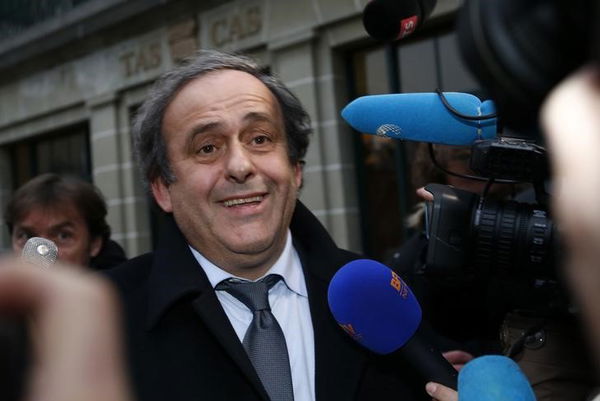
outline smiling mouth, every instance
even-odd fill
[[[258,202],[263,201],[261,200],[265,197],[263,196],[255,196],[247,198],[232,199],[224,201],[223,202],[224,206],[229,207],[231,207],[241,205]]]

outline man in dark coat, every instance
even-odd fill
[[[385,400],[414,400],[425,395],[421,382],[410,380],[406,368],[389,359],[369,354],[341,331],[331,316],[327,304],[327,286],[335,271],[358,255],[338,249],[320,223],[297,199],[302,180],[302,166],[310,130],[310,120],[295,96],[248,58],[207,50],[163,77],[141,109],[134,127],[136,151],[156,202],[168,216],[156,251],[134,259],[107,273],[117,286],[124,302],[130,362],[134,387],[140,400]],[[267,291],[267,309],[285,341],[285,364],[267,374],[253,352],[248,333],[255,328],[256,311],[226,289],[241,283],[247,287],[270,277],[278,277]],[[290,393],[282,397],[272,383],[282,375],[290,382]],[[274,365],[281,358],[274,345],[264,350]]]

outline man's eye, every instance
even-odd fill
[[[253,138],[253,142],[256,144],[260,145],[266,143],[271,140],[265,135],[261,135]]]
[[[17,239],[24,242],[33,236],[28,233],[23,231],[19,231],[21,232],[17,232],[15,236],[16,238]]]
[[[72,233],[68,232],[59,232],[57,236],[58,239],[61,240],[65,240],[69,239],[73,237]]]
[[[209,144],[211,145],[206,145],[201,147],[198,152],[199,153],[205,154],[209,154],[214,152],[216,148],[215,145]]]

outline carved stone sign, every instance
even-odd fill
[[[162,62],[161,43],[157,41],[146,43],[141,43],[140,45],[121,54],[119,58],[124,68],[125,76],[128,78],[144,72],[152,70],[160,66]]]
[[[204,26],[204,39],[208,47],[221,48],[233,47],[249,40],[259,40],[263,27],[263,6],[262,2],[252,1],[248,2],[244,1],[233,6],[229,5],[228,8],[220,8],[206,15]]]

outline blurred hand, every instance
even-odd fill
[[[29,317],[33,328],[33,361],[27,382],[26,397],[27,401],[126,401],[131,399],[124,370],[117,320],[118,313],[115,298],[109,285],[99,278],[77,270],[54,268],[42,269],[15,259],[0,259],[0,314],[18,314]]]
[[[467,352],[460,350],[453,350],[442,353],[443,357],[451,363],[454,368],[459,372],[465,364],[473,359],[474,359],[473,355]]]
[[[416,190],[416,192],[417,196],[424,201],[433,201],[433,195],[424,188],[426,187],[421,187]]]
[[[583,315],[590,330],[590,340],[595,349],[600,366],[600,295],[598,288],[600,277],[600,207],[600,67],[591,65],[573,73],[552,90],[542,108],[541,121],[548,146],[553,172],[553,188],[552,209],[560,230],[561,237],[567,247],[566,274],[570,281],[572,293],[581,307]]]
[[[566,234],[565,239],[572,251],[597,255],[600,242],[600,84],[600,68],[590,66],[576,72],[563,81],[551,92],[542,108],[541,119],[552,163],[553,173],[553,210],[560,222],[561,231]]]
[[[440,384],[438,383],[430,382],[426,384],[426,392],[431,396],[433,401],[458,401],[458,393],[454,390]]]

